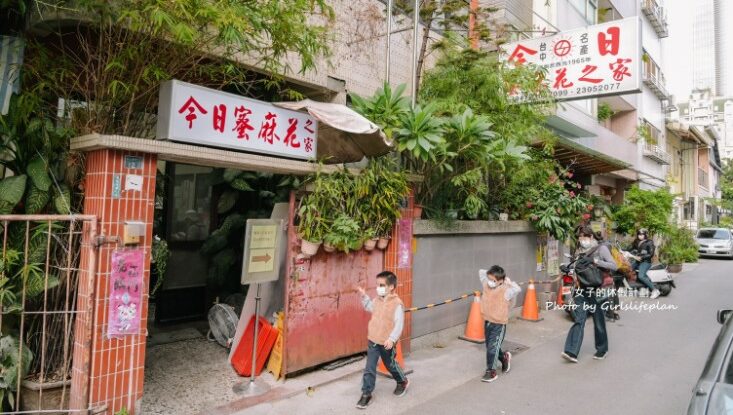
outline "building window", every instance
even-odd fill
[[[597,16],[598,0],[570,0],[570,2],[573,6],[585,19],[589,24],[595,24]]]

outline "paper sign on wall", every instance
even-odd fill
[[[399,219],[397,223],[398,229],[398,242],[397,251],[398,258],[397,269],[403,269],[410,268],[411,266],[412,233],[412,219]]]
[[[144,256],[142,248],[132,250],[118,250],[113,252],[111,261],[112,269],[109,281],[109,289],[110,293],[108,315],[108,329],[107,336],[111,338],[134,334],[140,334],[140,319],[143,285],[144,263]]]

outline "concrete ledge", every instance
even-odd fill
[[[440,235],[463,234],[493,234],[516,233],[531,233],[536,232],[532,225],[526,221],[456,221],[448,225],[441,224],[435,221],[429,220],[418,220],[413,222],[413,234],[418,236],[423,235]]]

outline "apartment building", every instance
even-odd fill
[[[563,164],[571,164],[587,184],[590,191],[615,203],[622,202],[624,190],[633,182],[646,189],[656,189],[666,186],[666,178],[672,159],[666,149],[665,116],[671,108],[669,94],[666,90],[661,42],[669,33],[664,6],[659,0],[560,0],[549,2],[541,0],[506,0],[484,2],[488,6],[501,8],[509,23],[528,37],[539,37],[608,22],[631,18],[638,18],[641,44],[640,53],[642,81],[638,92],[585,99],[563,101],[548,123],[560,138],[557,147],[556,158]],[[519,13],[527,7],[532,7],[532,13]]]

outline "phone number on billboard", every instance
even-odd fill
[[[582,87],[569,88],[570,89],[552,91],[552,95],[557,98],[558,97],[565,97],[571,95],[571,91],[573,92],[572,95],[579,95],[586,94],[609,91],[619,90],[621,86],[621,82],[611,83]]]

